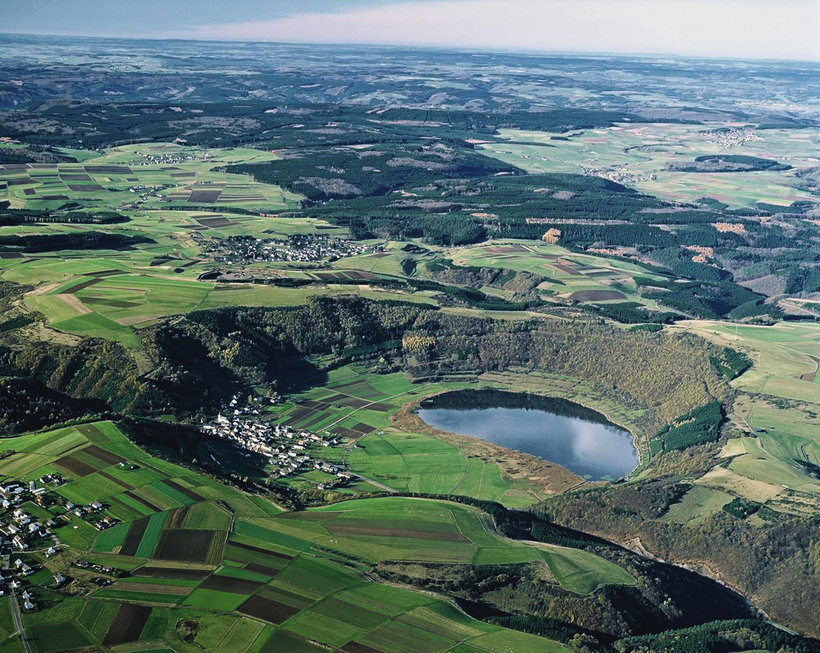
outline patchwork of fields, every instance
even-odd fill
[[[0,165],[0,200],[9,199],[13,208],[54,209],[69,201],[81,201],[85,207],[160,207],[170,205],[186,205],[247,208],[282,209],[295,206],[298,196],[271,185],[257,183],[241,177],[212,172],[212,168],[240,161],[262,162],[275,160],[275,156],[261,151],[236,148],[221,150],[209,150],[162,143],[112,148],[103,155],[76,164],[70,163],[51,164],[43,163]]]
[[[540,242],[512,240],[454,249],[451,254],[455,264],[465,266],[477,266],[529,272],[547,277],[546,281],[539,285],[539,290],[545,290],[562,299],[581,303],[638,302],[653,310],[660,310],[656,301],[641,298],[635,276],[661,281],[661,277],[627,261],[569,251],[562,247]]]
[[[741,392],[733,404],[732,420],[736,435],[728,440],[720,455],[729,461],[708,473],[696,482],[712,490],[708,495],[692,490],[681,503],[670,509],[667,519],[696,520],[721,509],[729,492],[787,513],[810,514],[820,509],[820,484],[815,471],[820,462],[820,427],[817,420],[820,404],[814,355],[820,345],[820,328],[813,325],[780,323],[774,326],[739,326],[715,322],[694,321],[676,324],[674,328],[693,332],[713,341],[742,350],[754,360],[754,366],[733,381],[732,385]]]
[[[276,45],[90,42],[5,34],[0,119],[0,432],[0,554],[0,652],[29,653],[18,619],[34,652],[189,653],[202,652],[480,653],[677,650],[809,650],[795,633],[820,634],[810,605],[818,603],[817,516],[820,512],[820,280],[817,230],[820,138],[815,99],[806,93],[814,64],[464,53],[397,52]],[[641,464],[623,479],[599,482],[522,451],[428,426],[415,409],[433,394],[469,389],[545,394],[594,409],[632,432]],[[610,453],[587,429],[545,426],[576,455]],[[462,392],[463,406],[484,407],[477,395]],[[507,417],[488,423],[499,435],[509,428]]]
[[[380,490],[434,494],[455,494],[499,502],[509,507],[525,508],[547,494],[559,492],[578,484],[581,480],[569,471],[552,467],[549,475],[527,474],[518,466],[515,454],[497,448],[486,441],[436,432],[410,414],[397,423],[394,416],[405,405],[432,393],[468,388],[485,387],[514,390],[527,380],[518,375],[486,374],[477,383],[458,380],[415,383],[402,373],[372,375],[363,367],[349,365],[331,371],[324,384],[289,397],[288,401],[270,409],[274,422],[312,431],[329,431],[342,438],[344,447],[314,447],[310,455],[335,463],[344,463],[356,476],[355,482],[340,491],[356,492]],[[619,411],[590,387],[557,377],[551,379],[543,375],[534,380],[533,390],[574,398],[586,404],[604,407],[609,414],[616,414],[621,423],[629,424],[635,415]],[[313,487],[324,479],[321,471],[310,471],[282,480],[294,488]]]
[[[812,194],[797,187],[794,171],[726,172],[683,172],[671,169],[670,165],[692,163],[696,157],[735,152],[776,160],[799,169],[816,165],[815,159],[806,153],[817,150],[820,145],[820,134],[815,130],[800,129],[744,130],[744,125],[735,126],[739,141],[729,141],[723,133],[708,128],[694,129],[689,125],[620,123],[612,127],[577,131],[559,137],[541,132],[500,129],[503,141],[481,146],[485,153],[534,173],[552,172],[592,174],[608,178],[652,195],[674,201],[692,201],[707,196],[734,207],[754,207],[757,202],[785,206],[795,201],[815,199]]]
[[[572,592],[587,594],[606,584],[630,584],[635,581],[623,569],[591,553],[568,548],[511,541],[497,534],[490,517],[476,508],[448,502],[396,497],[354,500],[296,513],[285,513],[261,496],[249,495],[200,474],[152,457],[128,441],[111,422],[96,422],[0,442],[0,476],[33,481],[49,473],[61,474],[66,483],[47,486],[47,501],[23,506],[34,515],[53,518],[55,538],[20,555],[39,571],[29,581],[41,609],[22,615],[33,648],[40,653],[94,647],[147,651],[170,647],[174,650],[320,651],[329,649],[357,653],[377,651],[568,651],[555,642],[474,620],[440,598],[372,581],[366,572],[382,560],[416,560],[501,565],[525,562],[542,566],[544,575]],[[65,510],[66,500],[80,506],[98,500],[106,514],[120,523],[99,532],[85,519]],[[16,650],[18,641],[7,624],[4,650]],[[78,558],[111,571],[75,566]],[[55,588],[52,575],[59,572],[69,580]],[[46,556],[45,546],[56,546],[57,554]],[[99,577],[111,579],[99,587]]]
[[[319,271],[312,264],[261,261],[227,264],[243,278],[261,277],[281,284],[215,283],[196,279],[202,273],[218,266],[207,252],[208,243],[238,236],[281,241],[295,234],[346,237],[349,230],[321,219],[282,217],[279,212],[296,208],[301,197],[274,185],[255,182],[250,177],[220,172],[228,164],[273,161],[277,156],[266,151],[237,148],[214,149],[158,143],[115,147],[98,154],[70,150],[82,162],[53,164],[6,164],[0,167],[0,201],[7,199],[13,208],[39,210],[78,205],[85,211],[105,210],[121,212],[125,222],[86,224],[47,221],[0,227],[0,236],[58,238],[92,231],[102,235],[143,239],[135,244],[115,249],[53,251],[32,252],[6,247],[0,254],[0,279],[37,286],[25,299],[27,307],[45,315],[53,328],[73,334],[114,339],[131,348],[141,347],[134,329],[172,315],[222,306],[290,306],[304,303],[312,295],[353,293],[374,299],[449,305],[435,289],[415,289],[404,282],[447,261],[459,267],[498,269],[505,278],[516,271],[538,276],[542,281],[521,296],[516,286],[480,285],[488,301],[519,302],[522,298],[559,305],[582,305],[599,312],[627,310],[639,322],[644,311],[664,312],[657,295],[642,290],[654,280],[663,285],[667,278],[622,259],[584,254],[534,240],[501,240],[454,248],[412,242],[423,254],[409,252],[403,244],[371,240],[386,251],[321,263]],[[505,312],[501,304],[491,313],[506,318],[527,317],[526,311]],[[489,313],[480,306],[465,306],[452,309],[482,315]]]
[[[194,310],[231,306],[288,306],[304,303],[310,295],[354,293],[374,299],[393,299],[432,304],[439,304],[436,291],[384,286],[407,278],[406,262],[435,266],[444,256],[458,266],[476,266],[531,273],[544,279],[529,297],[558,304],[604,305],[632,302],[641,309],[663,311],[657,300],[644,297],[636,278],[663,280],[633,263],[607,257],[582,254],[538,241],[506,240],[459,248],[424,246],[425,255],[409,254],[397,242],[384,245],[386,251],[328,262],[331,270],[313,270],[311,265],[260,261],[237,266],[241,273],[311,285],[293,286],[197,281],[198,275],[217,266],[206,251],[208,242],[239,236],[281,241],[294,234],[320,234],[335,237],[347,237],[347,229],[320,219],[283,217],[276,213],[297,207],[300,197],[274,185],[255,182],[248,177],[220,172],[226,164],[275,161],[273,153],[239,148],[211,149],[159,143],[115,147],[98,154],[71,150],[81,163],[0,165],[0,201],[8,200],[12,208],[52,210],[77,204],[85,211],[114,210],[126,217],[124,222],[89,224],[47,221],[0,227],[0,236],[57,238],[92,231],[99,234],[144,239],[139,243],[116,249],[72,250],[29,252],[7,247],[0,255],[0,279],[37,286],[26,298],[26,306],[47,316],[49,324],[59,330],[79,335],[114,339],[133,349],[140,346],[134,329],[165,317]],[[480,289],[491,299],[518,301],[514,290],[486,285]],[[493,312],[503,317],[522,317],[513,313]],[[458,309],[487,314],[475,308]]]
[[[140,327],[164,317],[201,309],[229,306],[286,306],[303,304],[309,296],[320,294],[344,294],[354,292],[376,299],[395,299],[396,293],[377,289],[361,290],[357,270],[350,271],[349,284],[337,282],[346,280],[337,277],[331,287],[322,286],[323,273],[290,271],[281,275],[292,279],[315,279],[319,284],[294,288],[251,284],[216,284],[210,281],[198,281],[195,277],[207,267],[197,256],[199,251],[195,246],[180,246],[174,231],[160,234],[133,226],[134,232],[149,233],[159,241],[172,239],[167,245],[124,252],[102,251],[91,259],[84,253],[67,253],[61,256],[31,256],[0,259],[0,276],[5,280],[39,286],[24,299],[28,307],[47,316],[51,327],[71,333],[116,340],[130,347],[140,347],[133,327]],[[170,223],[191,220],[184,212],[170,212],[164,227],[173,229]],[[411,301],[434,303],[426,294],[400,295]],[[234,228],[250,230],[254,219],[245,218]],[[274,228],[289,232],[290,224],[277,222]],[[160,265],[156,264],[157,256],[172,256]],[[263,228],[264,219],[256,218],[257,229]]]

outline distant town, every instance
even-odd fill
[[[257,262],[289,261],[300,262],[310,262],[322,260],[332,261],[347,257],[380,251],[381,247],[368,246],[356,241],[334,238],[324,234],[290,235],[286,241],[261,239],[250,236],[231,236],[224,238],[211,240],[206,251],[213,256],[215,261],[231,264]]]

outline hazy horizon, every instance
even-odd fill
[[[192,38],[157,36],[96,36],[56,33],[36,33],[0,31],[0,39],[7,37],[60,38],[69,39],[111,41],[166,42],[179,42],[215,44],[303,46],[332,47],[405,49],[427,51],[505,54],[512,55],[589,57],[593,58],[604,57],[644,58],[654,60],[661,58],[688,60],[739,61],[781,62],[785,64],[814,64],[820,66],[820,59],[776,58],[778,57],[683,54],[673,52],[603,51],[556,49],[540,49],[501,47],[456,46],[403,43],[349,43],[329,42],[222,39]]]
[[[292,44],[371,45],[540,53],[609,54],[807,61],[820,62],[820,3],[810,0],[668,0],[662,3],[649,0],[390,0],[377,3],[372,0],[303,0],[297,9],[249,0],[237,0],[229,6],[195,1],[123,0],[114,8],[101,0],[79,0],[71,3],[43,0],[33,7],[0,0],[6,18],[2,33],[47,36],[288,43]]]

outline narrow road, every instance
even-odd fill
[[[16,595],[13,589],[10,589],[10,604],[12,613],[17,630],[17,633],[20,637],[25,653],[32,653],[32,650],[28,641],[22,622],[19,606]],[[4,570],[8,568],[8,557],[4,556],[3,565]]]
[[[17,634],[20,636],[21,642],[26,653],[33,653],[24,630],[20,613],[18,602],[13,589],[10,594],[12,614],[17,628]]]
[[[419,394],[418,390],[401,392],[394,395],[378,401],[371,401],[365,405],[355,409],[339,418],[330,424],[323,428],[323,430],[329,430],[349,417],[361,410],[365,409],[374,404],[401,396],[407,394]],[[366,477],[355,474],[353,475],[386,491],[393,493],[398,492],[395,489]],[[346,446],[343,457],[341,462],[342,466],[346,466],[346,459],[351,448],[356,446],[356,440]],[[431,384],[425,384],[424,389]]]
[[[412,391],[406,391],[381,399],[368,402],[367,404],[355,409],[339,418],[330,424],[322,428],[322,430],[328,430],[359,411],[366,409],[374,404],[385,401],[407,394],[420,394],[416,389]]]
[[[20,637],[25,653],[33,653],[23,627],[19,606],[16,595],[13,589],[9,588],[11,610],[17,629],[17,633]],[[7,570],[9,569],[10,555],[2,555],[2,569]]]
[[[746,418],[742,416],[739,412],[734,412],[743,422],[748,428],[751,434],[752,433],[758,447],[765,453],[771,455],[765,448],[760,438],[756,429],[750,425]],[[749,417],[751,417],[753,406],[750,410]]]
[[[379,482],[364,476],[357,474],[351,472],[351,476],[359,479],[375,486],[390,493],[394,493],[398,492],[398,490]]]

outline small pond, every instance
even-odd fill
[[[638,465],[638,455],[629,432],[606,419],[602,414],[570,401],[528,394],[488,390],[461,390],[441,394],[423,401],[418,410],[419,417],[427,424],[443,431],[476,437],[559,464],[588,480],[614,480],[624,477]]]

